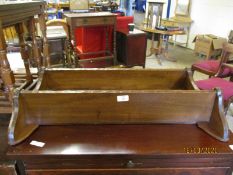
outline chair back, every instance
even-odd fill
[[[230,56],[233,52],[233,44],[229,43],[227,43],[227,42],[223,44],[223,47],[221,57],[219,66],[219,70],[217,74],[218,75],[222,74],[225,69],[225,66],[223,64],[227,62],[229,60]],[[233,73],[233,69],[232,71],[229,71]]]
[[[233,44],[229,43],[225,43],[224,42],[223,47],[221,58],[221,62],[224,63],[228,61],[229,57],[233,52]]]

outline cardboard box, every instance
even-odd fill
[[[221,54],[222,48],[224,42],[227,42],[227,39],[215,36],[216,35],[207,34],[209,35],[198,35],[194,38],[193,42],[195,42],[195,46],[194,51],[196,53],[205,55],[207,59],[211,58],[215,58],[219,56]]]

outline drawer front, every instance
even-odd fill
[[[43,169],[37,170],[28,170],[27,173],[29,175],[80,175],[136,175],[134,174],[141,175],[230,175],[232,170],[228,167],[202,167],[200,168],[161,168],[141,169],[92,169],[74,170],[64,169],[60,169],[56,170],[52,169],[53,170],[41,170]]]
[[[90,18],[79,18],[73,19],[72,25],[77,27],[78,26],[85,26],[100,25],[111,25],[112,23],[112,26],[115,22],[115,17],[92,17]]]
[[[93,58],[95,59],[90,59],[78,61],[78,66],[76,67],[87,68],[103,68],[108,67],[113,65],[113,59],[100,59],[102,60],[97,59]]]

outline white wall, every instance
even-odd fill
[[[230,31],[231,30],[233,30],[233,0],[191,0],[191,18],[193,21],[190,32],[189,47],[190,48],[194,48],[194,44],[192,42],[196,34],[212,34],[223,37],[227,38]],[[174,12],[176,3],[176,0],[172,0],[171,10],[170,17],[174,16]],[[182,41],[184,37],[178,37],[179,40]]]

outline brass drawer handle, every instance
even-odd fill
[[[131,168],[135,167],[135,163],[132,162],[134,161],[129,160],[126,165],[128,167],[126,168]]]

